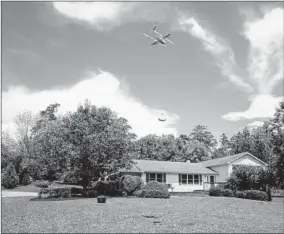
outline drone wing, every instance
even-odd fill
[[[157,25],[158,24],[154,25],[152,29],[150,30],[155,31],[156,31]]]
[[[144,33],[143,34],[143,35],[155,41],[155,40],[157,40],[152,37]]]
[[[172,44],[174,44],[171,40],[167,39],[166,40]]]
[[[172,44],[174,44],[169,38],[171,35],[171,33],[168,34],[164,36],[163,35],[163,39],[167,40],[168,41]]]

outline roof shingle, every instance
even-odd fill
[[[205,167],[200,163],[195,163],[177,162],[165,161],[145,160],[135,160],[133,161],[137,164],[133,165],[133,166],[131,170],[124,170],[122,171],[137,172],[150,172],[171,173],[179,173],[198,174],[218,174],[215,172]]]

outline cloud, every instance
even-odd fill
[[[271,93],[273,89],[277,84],[277,83],[283,79],[283,26],[283,8],[273,8],[275,9],[266,10],[262,18],[251,18],[246,20],[244,24],[244,35],[250,43],[250,48],[248,62],[248,68],[249,76],[252,82],[257,85],[258,92],[262,94],[267,94]]]
[[[198,22],[196,18],[192,17],[188,17],[182,13],[179,19],[180,29],[183,31],[188,33],[194,37],[200,40],[204,49],[214,57],[215,61],[220,69],[223,75],[224,76],[229,78],[229,80],[237,86],[249,93],[253,91],[253,87],[249,83],[245,82],[243,78],[237,74],[238,69],[239,69],[236,63],[234,53],[228,44],[223,38],[219,37],[209,30],[204,27]]]
[[[246,79],[238,75],[239,68],[236,62],[233,51],[226,41],[203,26],[198,22],[197,17],[189,16],[182,14],[179,20],[181,30],[187,32],[192,36],[200,40],[204,49],[214,57],[215,61],[222,72],[223,76],[228,77],[231,82],[245,91],[249,93],[248,99],[252,102],[247,110],[238,112],[230,112],[222,116],[225,119],[231,121],[238,121],[242,119],[268,118],[272,117],[279,102],[284,97],[275,97],[272,95],[273,89],[283,78],[283,16],[283,8],[262,8],[263,17],[259,17],[257,13],[251,9],[246,12],[243,31],[243,36],[249,41],[249,50],[247,66],[247,71],[241,72],[248,74]]]
[[[8,91],[2,93],[3,100],[2,104],[3,112],[2,116],[3,128],[10,131],[14,130],[12,120],[17,113],[26,110],[30,110],[33,114],[37,114],[41,110],[45,108],[50,104],[56,102],[60,104],[59,113],[65,113],[68,111],[75,111],[79,103],[83,103],[86,99],[90,100],[92,104],[99,106],[108,106],[119,115],[127,119],[132,127],[132,130],[140,137],[144,136],[151,133],[159,135],[166,134],[172,134],[177,135],[177,130],[174,125],[176,124],[180,117],[176,114],[165,111],[152,108],[144,104],[139,100],[133,96],[129,92],[120,81],[119,79],[109,72],[100,71],[95,73],[91,73],[86,79],[69,88],[53,90],[32,91],[24,87],[13,86],[9,87]],[[161,111],[167,116],[167,121],[161,123],[156,119]]]
[[[262,18],[259,18],[255,12],[247,13],[245,22],[243,35],[248,39],[250,46],[247,66],[251,83],[257,88],[254,95],[249,97],[252,101],[248,109],[242,112],[231,112],[223,116],[223,118],[232,121],[237,121],[244,118],[246,119],[263,118],[271,118],[275,112],[275,108],[278,106],[279,102],[283,100],[283,97],[275,97],[272,95],[274,87],[282,80],[284,72],[283,67],[284,62],[283,59],[284,56],[283,51],[283,8],[275,8],[271,9],[265,9]]]
[[[99,31],[107,31],[119,26],[127,22],[138,22],[142,21],[151,22],[172,22],[175,18],[175,8],[171,7],[170,3],[166,3],[140,2],[54,2],[53,5],[56,10],[61,14],[70,19],[90,25],[95,29]]]
[[[275,108],[278,107],[279,103],[284,97],[274,97],[270,95],[257,95],[252,98],[251,103],[249,107],[246,111],[238,112],[229,112],[229,113],[222,116],[224,120],[225,119],[231,121],[238,121],[244,119],[266,118],[272,118],[275,112]]]

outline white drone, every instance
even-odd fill
[[[154,45],[159,44],[165,47],[166,47],[167,42],[171,42],[169,43],[174,44],[169,38],[171,35],[171,33],[169,33],[165,35],[160,34],[156,29],[157,29],[157,25],[153,25],[155,26],[150,30],[152,31],[156,34],[158,35],[153,37],[152,37],[144,33],[142,34],[149,38],[153,40],[153,43],[150,45]]]

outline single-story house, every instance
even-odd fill
[[[123,169],[120,173],[140,176],[145,183],[153,180],[168,184],[168,186],[170,191],[175,192],[192,192],[196,190],[207,190],[211,187],[220,184],[224,184],[232,172],[234,165],[249,165],[261,167],[265,169],[268,165],[251,154],[246,152],[221,158],[209,160],[198,163],[190,163],[190,161],[184,162],[157,161],[153,160],[134,160],[135,163],[130,170]]]

